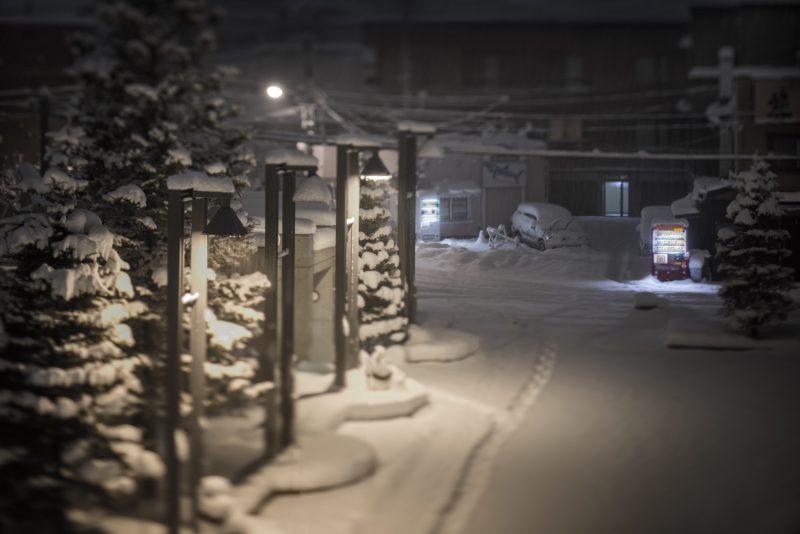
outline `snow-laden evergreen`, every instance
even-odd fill
[[[149,309],[135,324],[138,348],[154,356],[153,374],[144,383],[157,389],[163,382],[160,375],[165,343],[163,337],[166,275],[167,177],[194,172],[206,176],[231,178],[235,188],[232,206],[244,217],[239,200],[240,190],[249,184],[247,176],[255,164],[246,133],[228,124],[239,111],[221,96],[222,87],[235,73],[231,68],[214,68],[203,61],[215,45],[214,26],[219,16],[204,0],[148,0],[144,1],[103,1],[98,7],[97,33],[76,41],[77,60],[73,70],[80,88],[72,107],[67,125],[51,136],[53,148],[49,154],[49,164],[71,172],[90,183],[86,201],[107,223],[108,228],[118,236],[119,255],[130,265],[130,276]],[[251,238],[209,237],[209,267],[231,271],[238,261],[255,249]],[[218,352],[209,353],[209,363],[229,364],[230,354],[215,362]],[[156,390],[147,394],[156,410],[162,394]],[[208,295],[211,306],[220,297],[212,284]]]
[[[137,477],[161,477],[164,467],[159,457],[142,446],[142,431],[131,425],[143,387],[135,371],[149,359],[136,351],[132,330],[126,322],[142,313],[146,307],[136,297],[126,264],[114,246],[115,237],[96,213],[76,206],[75,197],[88,187],[88,183],[53,169],[40,176],[26,165],[18,186],[32,201],[14,215],[0,220],[0,258],[12,267],[0,270],[0,478],[5,482],[0,495],[0,529],[4,532],[67,532],[66,509],[91,504],[97,496],[127,497],[135,493]]]
[[[741,172],[733,176],[732,185],[737,193],[736,198],[727,206],[727,216],[732,222],[732,226],[722,228],[718,231],[717,252],[718,272],[724,279],[719,292],[724,304],[724,312],[732,329],[757,337],[762,326],[782,322],[793,307],[793,301],[788,294],[793,285],[791,268],[784,266],[786,258],[792,253],[785,247],[790,236],[788,231],[780,228],[780,218],[781,212],[776,193],[776,177],[764,160],[755,160],[750,170]]]
[[[207,406],[212,409],[232,405],[259,396],[270,387],[272,383],[256,382],[259,350],[257,343],[261,338],[264,319],[263,306],[265,291],[271,285],[264,273],[256,272],[245,275],[234,274],[230,276],[210,272],[209,295],[215,296],[209,302],[207,317],[209,340],[206,368]]]
[[[384,349],[393,344],[401,343],[406,339],[408,323],[404,307],[404,293],[399,265],[400,259],[392,227],[389,223],[390,215],[386,205],[389,185],[381,181],[361,180],[359,231],[360,255],[359,260],[359,333],[362,351],[362,360],[367,373],[379,379],[388,377],[390,371],[384,357]]]

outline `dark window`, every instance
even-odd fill
[[[800,137],[788,135],[774,135],[769,137],[768,142],[768,146],[769,152],[779,155],[795,155],[800,156]],[[800,167],[800,160],[775,160],[770,162],[772,171],[797,171]]]
[[[448,197],[440,199],[440,220],[454,222],[469,220],[469,201],[468,197]]]

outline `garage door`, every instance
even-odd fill
[[[485,217],[484,226],[496,226],[500,224],[504,224],[509,228],[512,215],[523,198],[523,189],[515,187],[503,187],[499,188],[486,188],[484,191],[484,209]]]

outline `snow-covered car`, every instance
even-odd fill
[[[530,202],[520,204],[512,217],[512,235],[518,235],[521,241],[541,250],[566,246],[579,246],[588,244],[587,237],[585,233],[567,209],[553,204],[537,202]]]

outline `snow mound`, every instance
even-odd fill
[[[768,348],[764,341],[754,339],[727,330],[722,322],[715,321],[701,320],[694,318],[677,318],[669,321],[664,338],[664,346],[672,348],[723,350],[747,350]]]
[[[669,303],[664,299],[659,297],[655,294],[650,292],[636,292],[634,299],[634,307],[638,310],[649,310],[660,307],[666,307]]]
[[[409,328],[409,338],[405,346],[406,361],[415,363],[437,361],[441,362],[461,360],[473,354],[480,346],[479,338],[475,335],[457,330],[441,328],[423,328],[412,324]]]
[[[354,437],[332,433],[324,433],[317,435],[299,437],[297,445],[286,450],[271,462],[254,473],[241,484],[233,489],[232,495],[239,506],[249,514],[256,513],[267,498],[276,493],[287,493],[319,490],[339,486],[357,481],[373,473],[377,466],[377,458],[374,448],[369,444]]]
[[[299,370],[295,374],[295,391],[299,399],[297,406],[297,427],[299,433],[310,434],[333,430],[347,421],[387,419],[410,416],[429,402],[429,396],[426,388],[415,380],[409,378],[394,366],[390,366],[392,371],[391,385],[386,389],[369,389],[366,374],[360,369],[350,369],[346,375],[347,388],[337,391],[333,389],[333,373],[324,374]]]
[[[134,184],[126,184],[104,195],[104,199],[111,201],[126,201],[138,207],[146,207],[146,196],[143,190],[138,186]]]

